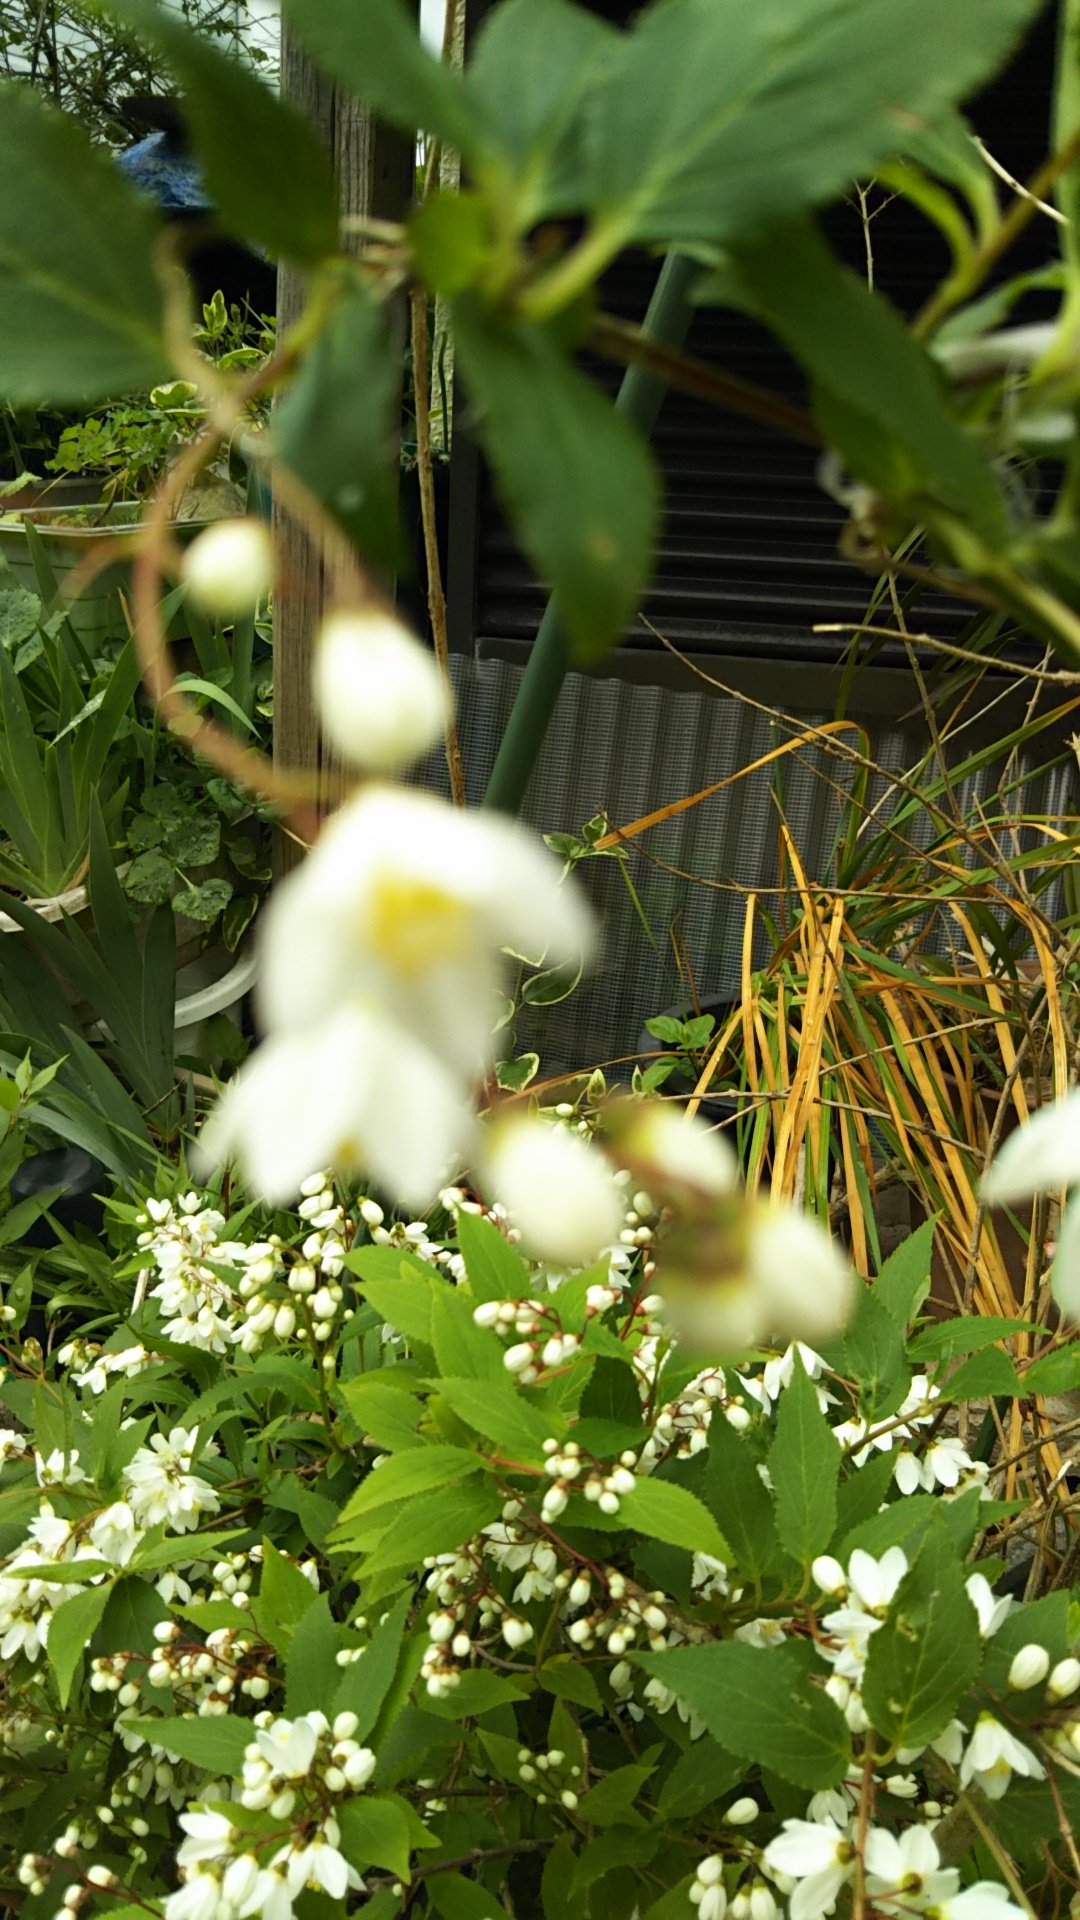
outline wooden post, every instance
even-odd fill
[[[274,760],[284,767],[321,771],[331,796],[347,789],[349,779],[321,740],[310,696],[311,643],[325,605],[326,585],[321,564],[302,528],[275,503],[274,526],[280,584],[274,598]],[[322,138],[336,171],[342,213],[389,219],[403,218],[413,192],[414,142],[377,124],[357,103],[334,87],[283,29],[281,73],[283,94],[308,118]],[[285,265],[278,274],[278,335],[294,322],[305,304],[306,276]],[[280,839],[280,868],[285,871],[298,856],[298,850],[285,838]],[[344,250],[360,249],[360,240],[345,236]]]

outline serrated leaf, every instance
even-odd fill
[[[910,1359],[917,1364],[954,1359],[964,1354],[979,1351],[1015,1333],[1024,1331],[1035,1332],[1041,1331],[1032,1321],[980,1314],[976,1317],[942,1321],[925,1329],[909,1342],[908,1350]]]
[[[279,1654],[287,1654],[297,1625],[317,1599],[317,1592],[301,1571],[276,1548],[270,1540],[263,1541],[262,1569],[259,1592],[252,1602],[251,1615],[260,1633]]]
[[[0,397],[15,405],[75,404],[150,386],[169,366],[163,337],[162,296],[151,253],[159,225],[145,200],[130,190],[108,154],[94,147],[72,119],[44,105],[30,86],[9,86],[0,91],[0,150],[20,157],[0,176]]]
[[[431,1335],[440,1374],[489,1384],[497,1390],[507,1384],[502,1345],[491,1329],[479,1327],[473,1317],[473,1300],[465,1292],[443,1286],[433,1293],[432,1304]]]
[[[851,1759],[851,1737],[842,1714],[822,1689],[812,1684],[794,1650],[784,1645],[762,1650],[736,1641],[699,1647],[679,1647],[658,1654],[638,1655],[638,1663],[678,1695],[704,1722],[709,1732],[726,1750],[774,1771],[784,1779],[814,1791],[842,1780]]]
[[[401,1807],[385,1797],[365,1794],[345,1801],[336,1810],[341,1832],[340,1847],[349,1863],[360,1871],[372,1866],[384,1868],[403,1881],[409,1879],[409,1826]]]
[[[445,1488],[483,1469],[485,1464],[481,1456],[464,1448],[447,1445],[431,1444],[387,1457],[379,1467],[372,1470],[351,1495],[340,1515],[335,1533],[347,1532],[349,1522],[382,1506],[399,1503],[438,1488]]]
[[[376,1574],[400,1568],[413,1567],[429,1555],[452,1551],[501,1516],[504,1497],[490,1481],[472,1483],[418,1498],[408,1506],[407,1526],[393,1524],[364,1560],[364,1577],[369,1580]]]
[[[393,1682],[412,1596],[406,1592],[379,1623],[359,1661],[353,1661],[346,1668],[334,1695],[330,1718],[344,1711],[356,1713],[358,1723],[354,1736],[361,1744],[375,1726],[384,1700]]]
[[[351,1415],[364,1432],[370,1434],[379,1448],[391,1451],[425,1445],[417,1429],[423,1408],[419,1400],[401,1388],[389,1384],[377,1374],[368,1374],[342,1383],[339,1390]]]
[[[603,1705],[596,1681],[587,1665],[577,1656],[563,1654],[552,1657],[539,1670],[536,1677],[540,1686],[557,1698],[566,1699],[578,1705],[599,1713],[603,1712]]]
[[[661,1788],[658,1798],[658,1811],[662,1818],[692,1818],[742,1779],[744,1768],[741,1759],[720,1747],[713,1739],[703,1736],[676,1759]]]
[[[964,1571],[955,1545],[941,1521],[934,1520],[897,1591],[884,1624],[871,1636],[862,1685],[863,1706],[873,1726],[895,1745],[920,1747],[940,1734],[952,1718],[961,1699],[976,1678],[983,1657],[977,1615],[965,1590]]]
[[[911,1369],[907,1362],[903,1335],[874,1289],[860,1286],[852,1316],[843,1338],[845,1370],[860,1386],[860,1411],[865,1419],[884,1418],[901,1404],[910,1386]]]
[[[578,1810],[579,1817],[594,1825],[605,1826],[626,1825],[640,1828],[646,1824],[642,1816],[635,1812],[635,1803],[655,1771],[655,1766],[646,1764],[622,1766],[607,1774],[581,1798]]]
[[[169,1717],[139,1717],[131,1715],[124,1718],[123,1724],[163,1747],[171,1754],[188,1761],[214,1775],[236,1777],[240,1773],[246,1747],[254,1740],[254,1729],[251,1722],[232,1715]]]
[[[768,1457],[769,1474],[773,1483],[777,1535],[784,1550],[804,1567],[827,1546],[835,1531],[841,1454],[839,1446],[818,1403],[817,1392],[796,1352],[791,1382],[781,1396],[776,1418],[776,1435]]]
[[[1025,1396],[1034,1393],[1056,1395],[1075,1390],[1080,1383],[1080,1341],[1057,1349],[1040,1357],[1022,1375],[1022,1388]]]
[[[341,1679],[336,1657],[342,1643],[342,1634],[331,1614],[327,1595],[318,1596],[298,1621],[291,1636],[285,1667],[285,1709],[291,1717],[318,1709],[326,1713]]]
[[[522,1394],[508,1383],[439,1377],[431,1384],[459,1417],[512,1458],[537,1464],[542,1458],[545,1439],[560,1437],[565,1430],[565,1421],[549,1417],[525,1400]]]
[[[286,101],[278,97],[241,62],[218,50],[205,34],[192,32],[179,19],[145,0],[110,0],[110,9],[131,27],[156,41],[181,82],[181,108],[202,165],[217,217],[240,241],[257,241],[271,252],[310,265],[338,250],[338,203],[332,167],[310,124]]]
[[[937,1222],[933,1217],[901,1241],[883,1264],[873,1286],[875,1297],[886,1310],[899,1332],[905,1333],[915,1320],[931,1288],[933,1245]]]
[[[708,1554],[728,1564],[733,1559],[731,1549],[706,1506],[685,1488],[662,1479],[637,1477],[632,1491],[619,1497],[619,1522],[655,1540],[696,1553]]]
[[[835,5],[833,0],[796,0],[745,7],[708,0],[669,0],[665,6],[645,9],[590,93],[583,195],[586,204],[620,225],[622,243],[703,239],[727,241],[830,198],[904,146],[910,131],[935,122],[945,109],[995,70],[1036,10],[1039,0],[987,0],[974,15],[967,0],[891,0],[887,7]]]
[[[441,1873],[432,1877],[430,1884],[430,1897],[433,1905],[443,1920],[511,1920],[506,1910],[493,1895],[477,1882],[466,1878],[455,1871]]]
[[[566,0],[506,0],[485,18],[466,75],[466,93],[501,151],[512,158],[519,181],[517,218],[522,228],[575,204],[580,190],[582,125],[580,105],[605,57],[619,46],[619,37],[606,23]]]
[[[939,1404],[992,1397],[1013,1397],[1030,1391],[1027,1385],[1018,1379],[1015,1367],[1007,1354],[997,1347],[991,1347],[983,1352],[970,1355],[940,1386]]]
[[[431,1304],[435,1288],[447,1284],[437,1272],[415,1257],[393,1248],[365,1246],[346,1255],[346,1266],[359,1277],[361,1291],[385,1320],[412,1341],[431,1345]]]
[[[465,1264],[467,1278],[475,1301],[479,1303],[495,1300],[515,1300],[531,1297],[532,1283],[529,1270],[520,1253],[507,1240],[492,1220],[474,1214],[459,1212],[456,1223],[458,1246]]]
[[[47,1647],[48,1659],[56,1677],[61,1708],[66,1708],[76,1670],[103,1615],[111,1593],[110,1585],[102,1585],[72,1596],[55,1609],[50,1620]]]
[[[528,558],[554,589],[557,609],[577,658],[588,662],[601,656],[635,614],[651,570],[659,502],[656,474],[648,448],[625,418],[563,355],[546,333],[498,316],[467,296],[455,302],[455,339],[476,419],[476,428],[490,461],[503,507]]]
[[[741,1576],[758,1582],[777,1555],[778,1543],[771,1499],[750,1449],[723,1417],[715,1417],[711,1423],[708,1444],[703,1458],[700,1485],[702,1496],[722,1528]]]

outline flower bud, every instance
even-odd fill
[[[848,1583],[846,1572],[838,1560],[831,1555],[823,1554],[814,1558],[811,1564],[811,1573],[817,1585],[827,1594],[838,1594],[846,1590]]]
[[[450,711],[450,699],[435,657],[388,612],[354,610],[335,612],[324,622],[317,639],[314,668],[315,701],[325,737],[347,761],[371,771],[389,773],[408,766],[437,743],[444,733]]]
[[[722,1817],[725,1823],[736,1826],[751,1824],[759,1816],[760,1808],[758,1803],[752,1796],[744,1796],[739,1798],[726,1809]]]
[[[199,606],[208,614],[224,618],[237,617],[250,612],[267,596],[273,581],[273,548],[269,530],[254,518],[226,519],[205,529],[185,551],[182,565],[182,574]]]
[[[1009,1688],[1016,1691],[1027,1690],[1039,1684],[1048,1674],[1050,1667],[1050,1657],[1045,1648],[1035,1643],[1029,1643],[1021,1648],[1014,1657],[1009,1670],[1008,1681]]]
[[[1080,1660],[1070,1656],[1057,1663],[1050,1673],[1047,1685],[1047,1695],[1054,1700],[1065,1699],[1074,1692],[1080,1684]]]

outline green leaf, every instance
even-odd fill
[[[802,208],[821,204],[903,148],[913,128],[936,121],[942,111],[994,71],[1037,10],[1039,0],[986,0],[973,15],[969,0],[893,0],[885,7],[808,0],[740,7],[731,0],[668,0],[666,5],[645,9],[591,92],[583,194],[587,205],[619,223],[622,241],[730,240]]]
[[[909,1342],[909,1358],[916,1363],[950,1360],[964,1354],[979,1351],[1017,1332],[1026,1331],[1042,1331],[1033,1323],[1025,1320],[986,1315],[980,1315],[974,1318],[947,1320],[928,1327]]]
[[[332,515],[366,556],[387,562],[396,558],[398,545],[395,502],[400,374],[383,315],[364,282],[353,280],[345,286],[327,324],[304,359],[298,375],[274,411],[273,430],[275,453]]]
[[[526,980],[521,990],[521,999],[524,1004],[540,1007],[558,1005],[577,988],[582,976],[584,963],[580,958],[571,962],[537,972]]]
[[[929,1527],[917,1554],[895,1596],[885,1622],[871,1637],[862,1687],[863,1704],[873,1726],[896,1745],[920,1747],[937,1736],[951,1720],[960,1701],[978,1674],[982,1653],[976,1611],[965,1590],[963,1568],[955,1544],[939,1520]]]
[[[527,1402],[510,1384],[440,1377],[431,1384],[460,1418],[512,1457],[534,1464],[542,1459],[544,1441],[553,1436],[561,1437],[566,1423],[549,1417]]]
[[[465,1264],[467,1278],[476,1302],[528,1299],[532,1293],[532,1281],[529,1270],[521,1255],[505,1238],[493,1221],[477,1215],[459,1211],[456,1221],[458,1246]]]
[[[722,1748],[711,1738],[704,1736],[678,1757],[663,1783],[658,1798],[658,1811],[665,1820],[673,1818],[691,1819],[742,1780],[744,1771],[743,1760]]]
[[[582,161],[579,107],[606,57],[619,46],[619,36],[603,22],[565,0],[506,0],[484,20],[466,76],[466,92],[500,151],[512,158],[518,178],[517,223],[524,230],[539,218],[577,205]]]
[[[338,202],[332,167],[312,128],[299,112],[274,94],[244,64],[218,50],[205,34],[192,33],[179,19],[145,0],[109,0],[110,10],[159,46],[181,83],[180,105],[201,164],[217,220],[242,241],[256,241],[269,250],[310,266],[338,248]]]
[[[855,1469],[848,1460],[846,1477],[841,1479],[838,1490],[836,1540],[842,1541],[855,1529],[876,1515],[888,1496],[893,1482],[895,1462],[891,1451],[873,1451],[861,1467]]]
[[[19,585],[14,585],[0,590],[0,645],[10,651],[36,632],[43,613],[42,603],[36,594]]]
[[[1023,1394],[1060,1394],[1074,1390],[1080,1383],[1080,1341],[1048,1353],[1036,1360],[1022,1375]]]
[[[1029,1387],[1018,1379],[1014,1365],[1006,1353],[996,1347],[991,1347],[981,1353],[974,1354],[964,1361],[948,1379],[942,1382],[939,1404],[974,1399],[1015,1396],[1029,1392]]]
[[[292,1634],[285,1667],[286,1686],[285,1701],[286,1712],[291,1716],[319,1709],[326,1713],[339,1685],[341,1670],[337,1667],[336,1656],[342,1642],[341,1632],[332,1617],[327,1596],[319,1595],[297,1623]]]
[[[175,877],[175,870],[170,860],[161,852],[147,851],[137,855],[127,868],[122,877],[123,889],[132,898],[143,904],[162,904],[171,898]]]
[[[281,1654],[287,1654],[297,1625],[317,1598],[317,1592],[301,1571],[266,1539],[263,1544],[262,1572],[258,1596],[252,1602],[251,1615],[261,1635]]]
[[[385,1369],[379,1374],[366,1374],[341,1384],[339,1390],[350,1413],[364,1434],[370,1434],[378,1447],[388,1451],[425,1445],[417,1428],[423,1409],[420,1400],[402,1388],[388,1384],[386,1376],[391,1370]]]
[[[582,1797],[578,1810],[579,1817],[593,1824],[601,1826],[625,1825],[644,1826],[645,1822],[634,1810],[636,1801],[655,1771],[654,1765],[639,1764],[623,1766],[609,1773]]]
[[[174,861],[183,868],[206,865],[218,858],[221,835],[220,822],[217,818],[190,814],[165,824],[165,848]]]
[[[349,1498],[339,1517],[336,1533],[347,1532],[350,1522],[382,1506],[412,1499],[433,1489],[443,1489],[484,1468],[485,1463],[480,1456],[464,1448],[447,1445],[431,1444],[387,1457],[379,1467],[371,1471]]]
[[[573,1887],[575,1893],[597,1885],[610,1873],[617,1872],[625,1866],[643,1864],[651,1858],[660,1842],[660,1834],[653,1832],[636,1833],[623,1828],[602,1835],[587,1844],[577,1858]],[[627,1907],[621,1901],[619,1911],[625,1913]]]
[[[429,1885],[429,1894],[432,1904],[444,1920],[509,1920],[506,1910],[484,1887],[456,1872],[445,1872],[432,1876]]]
[[[490,257],[492,245],[487,208],[477,195],[464,192],[434,193],[415,210],[408,221],[408,233],[419,273],[430,288],[451,298],[477,283]]]
[[[478,152],[476,119],[468,110],[459,78],[430,54],[421,43],[415,16],[398,0],[284,0],[282,11],[289,30],[332,78],[382,119],[412,136],[421,128],[470,157]]]
[[[741,1576],[757,1583],[776,1558],[778,1543],[771,1499],[758,1471],[752,1451],[722,1416],[715,1416],[711,1422],[700,1487],[702,1496],[722,1527]]]
[[[400,1806],[389,1799],[370,1794],[344,1801],[336,1810],[341,1830],[341,1849],[351,1865],[360,1871],[372,1866],[384,1868],[403,1881],[409,1879],[410,1840],[408,1822]]]
[[[738,274],[753,309],[816,380],[829,404],[825,427],[853,471],[891,499],[906,500],[917,513],[932,505],[963,516],[986,541],[999,546],[1009,538],[1010,527],[1003,496],[989,462],[953,414],[941,372],[887,301],[835,260],[815,229],[808,223],[776,229],[739,249]]]
[[[473,1317],[473,1300],[466,1293],[443,1285],[434,1293],[432,1301],[432,1337],[439,1373],[490,1386],[497,1391],[507,1385],[502,1344],[492,1330],[478,1326]]]
[[[214,1775],[237,1777],[241,1771],[245,1749],[254,1739],[254,1729],[251,1722],[233,1715],[193,1716],[182,1717],[147,1717],[125,1716],[122,1724],[143,1735],[148,1740],[160,1745],[177,1758],[186,1760]]]
[[[334,1695],[330,1719],[345,1710],[357,1714],[358,1725],[354,1737],[362,1743],[375,1726],[384,1700],[394,1679],[412,1596],[406,1592],[393,1606],[377,1626],[361,1658],[347,1666]]]
[[[554,1696],[600,1713],[604,1710],[598,1687],[592,1673],[579,1656],[563,1654],[549,1659],[539,1670],[536,1677],[539,1685]]]
[[[638,1655],[638,1663],[678,1695],[701,1718],[714,1738],[728,1751],[769,1768],[796,1785],[815,1791],[841,1781],[851,1758],[850,1734],[840,1711],[822,1689],[811,1684],[794,1649],[783,1645],[765,1650],[730,1641],[707,1646],[679,1647],[658,1654]]]
[[[726,1563],[732,1560],[731,1550],[705,1505],[685,1488],[662,1479],[637,1477],[633,1491],[620,1496],[618,1519],[621,1523],[653,1539],[696,1553],[708,1554]]]
[[[209,924],[225,909],[233,894],[232,883],[223,878],[213,877],[195,886],[180,889],[174,897],[173,905],[176,912],[198,922]]]
[[[430,1346],[432,1300],[435,1289],[447,1284],[438,1273],[415,1257],[392,1248],[367,1246],[347,1254],[345,1265],[360,1278],[360,1290],[386,1322],[405,1335],[408,1340]]]
[[[767,1460],[773,1487],[777,1533],[783,1549],[804,1566],[825,1549],[836,1528],[837,1490],[841,1459],[840,1448],[818,1404],[817,1391],[806,1372],[800,1354],[796,1353],[792,1380],[780,1398],[776,1421],[776,1435]]]
[[[94,147],[72,119],[44,106],[29,85],[13,85],[0,90],[0,151],[18,155],[18,165],[7,165],[0,178],[0,397],[14,405],[75,404],[151,385],[169,366],[162,330],[162,298],[151,257],[158,224],[144,199],[130,191],[109,154]]]
[[[486,1480],[480,1485],[459,1486],[415,1500],[408,1509],[408,1525],[391,1525],[364,1562],[364,1578],[371,1578],[377,1573],[416,1565],[429,1555],[452,1551],[500,1517],[504,1499],[496,1487]]]
[[[1007,1700],[1013,1713],[1028,1703],[1033,1711],[1045,1712],[1045,1695],[1042,1686],[1016,1693],[1008,1689],[1008,1675],[1015,1654],[1025,1645],[1036,1644],[1045,1648],[1053,1666],[1073,1650],[1073,1636],[1070,1632],[1069,1613],[1072,1597],[1064,1590],[1045,1595],[1035,1601],[1012,1609],[986,1644],[984,1669],[980,1677],[981,1687]]]
[[[504,1091],[521,1092],[535,1079],[540,1067],[540,1056],[536,1053],[527,1053],[511,1061],[496,1062],[495,1073],[497,1083]]]
[[[894,1412],[904,1399],[911,1383],[911,1370],[906,1358],[903,1332],[895,1323],[874,1289],[862,1286],[857,1293],[854,1312],[843,1339],[845,1370],[860,1385],[860,1411],[866,1419],[882,1418]]]
[[[492,466],[501,500],[527,557],[554,588],[557,608],[578,659],[589,661],[601,656],[635,614],[651,569],[659,499],[655,470],[648,449],[631,426],[543,332],[502,318],[466,296],[455,303],[456,340],[480,437]]]
[[[54,1610],[50,1621],[47,1648],[48,1659],[56,1676],[61,1708],[66,1708],[76,1670],[103,1615],[111,1593],[111,1586],[103,1584],[71,1597]]]

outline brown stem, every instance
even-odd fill
[[[425,290],[416,287],[410,294],[410,310],[417,441],[418,470],[427,579],[427,599],[435,652],[447,695],[445,754],[453,803],[460,808],[465,805],[465,779],[453,705],[453,691],[450,673],[446,606],[438,544],[429,405],[430,371],[427,325],[427,300]]]
[[[595,316],[589,334],[589,343],[606,357],[624,365],[635,366],[676,388],[716,405],[755,419],[807,445],[822,447],[822,437],[811,417],[767,391],[716,369],[707,363],[651,339],[633,325],[603,311]]]

